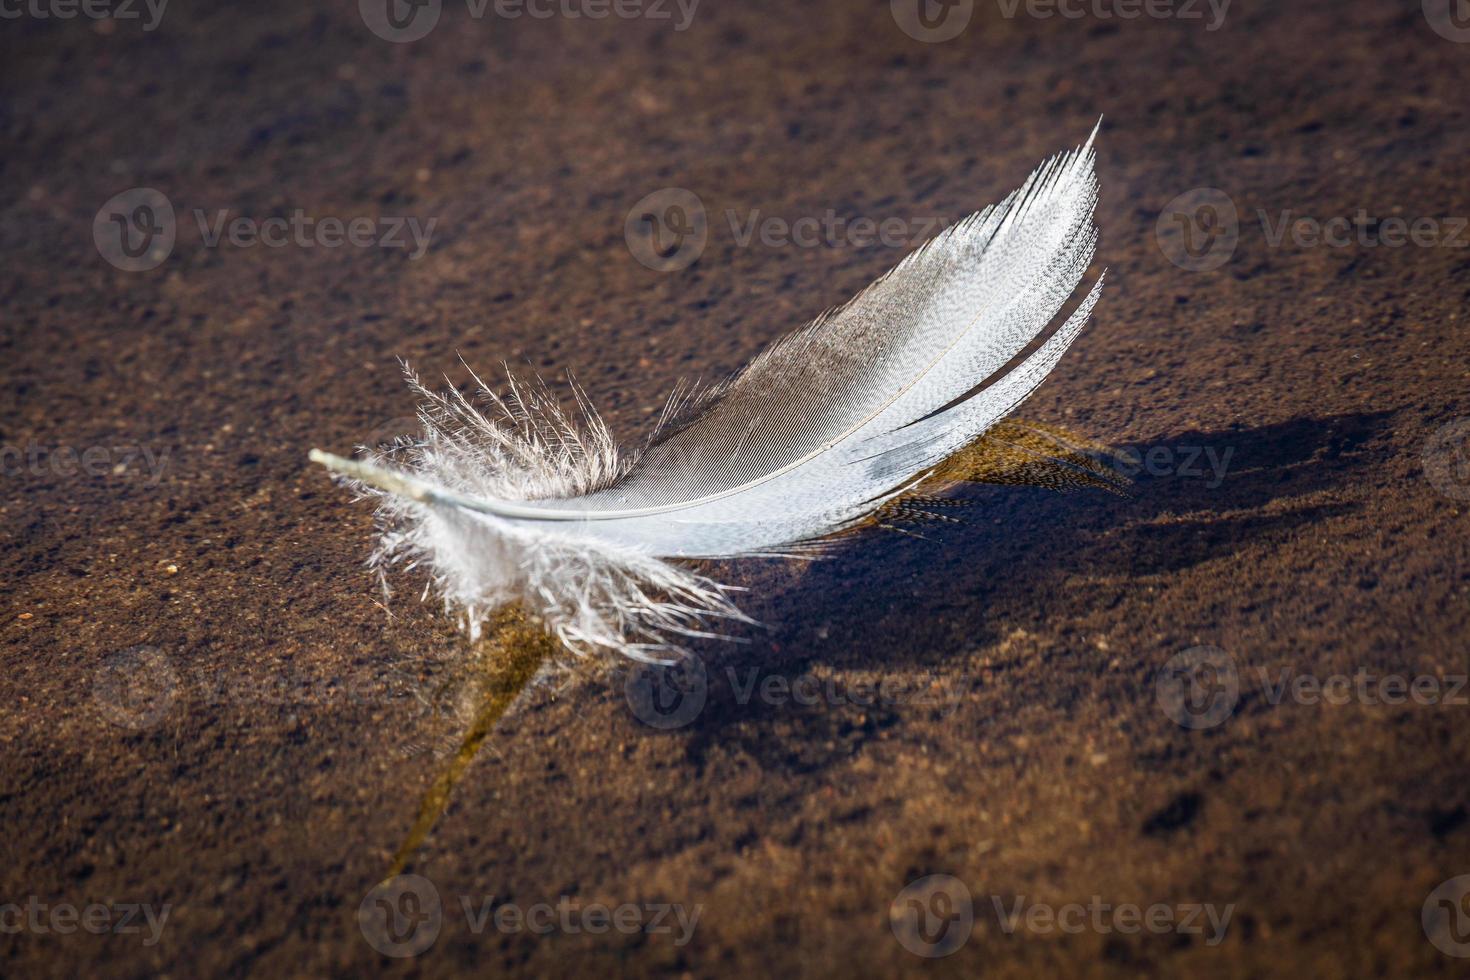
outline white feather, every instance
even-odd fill
[[[1085,146],[1047,162],[1006,200],[947,229],[849,302],[767,349],[725,387],[701,397],[676,393],[659,429],[640,453],[622,453],[578,389],[579,421],[567,416],[544,389],[514,385],[505,400],[480,385],[495,411],[487,417],[456,393],[437,397],[413,381],[424,398],[424,439],[363,463],[313,451],[314,458],[380,496],[381,562],[404,560],[426,567],[448,604],[463,613],[472,630],[498,605],[523,601],[577,653],[606,648],[645,660],[677,647],[677,635],[706,635],[709,618],[742,618],[723,586],[663,559],[789,553],[863,520],[1010,412],[1041,383],[1084,325],[1101,292],[1101,277],[1058,331],[1012,368],[998,373],[1033,343],[1076,292],[1096,250],[1093,132]]]

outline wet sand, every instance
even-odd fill
[[[170,907],[161,934],[0,930],[6,976],[603,974],[1409,976],[1464,974],[1420,923],[1435,887],[1470,870],[1467,665],[1470,475],[1458,468],[1470,367],[1463,323],[1470,268],[1465,160],[1470,47],[1437,34],[1416,3],[1236,3],[1218,31],[1199,20],[1037,18],[983,1],[955,39],[926,44],[903,33],[887,4],[703,2],[685,31],[672,19],[470,19],[456,2],[424,40],[396,45],[373,36],[353,3],[171,4],[159,26],[25,17],[1,26],[0,440],[7,448],[0,520],[0,903]],[[974,504],[925,540],[873,530],[808,568],[749,561],[729,570],[762,628],[706,650],[705,704],[686,724],[656,729],[631,709],[627,670],[561,679],[532,689],[485,739],[408,870],[431,881],[443,905],[433,946],[403,961],[378,954],[357,920],[477,712],[470,645],[408,574],[386,610],[368,570],[372,515],[305,459],[399,431],[414,407],[396,362],[461,383],[501,362],[577,376],[620,434],[635,437],[678,377],[717,377],[888,269],[933,226],[1000,199],[1049,154],[1082,141],[1101,113],[1099,222],[1109,284],[1093,324],[1020,414],[1137,455],[1131,496],[994,486],[962,491]],[[156,188],[174,208],[177,244],[155,269],[131,272],[104,261],[92,234],[99,207],[130,187]],[[662,273],[636,261],[624,224],[639,199],[671,186],[694,192],[708,214],[708,242],[694,264]],[[206,244],[219,215],[371,219],[375,241],[435,219],[427,248],[368,246]],[[905,948],[904,887],[931,874],[964,883],[975,923],[953,955],[932,960]],[[996,915],[1019,906],[1230,907],[1225,934],[1089,924],[1075,933]],[[1237,684],[1223,716],[1176,723],[1158,679],[1172,657],[1204,645]],[[1390,218],[1435,219],[1433,245],[1272,243],[1285,211],[1324,222],[1364,210],[1376,235]],[[1389,704],[1275,693],[1283,678],[1429,677],[1439,695]],[[890,244],[782,244],[778,225],[834,215],[901,222]],[[1216,187],[1240,215],[1233,252],[1215,212],[1189,211],[1192,253],[1167,234],[1178,195]],[[548,935],[476,926],[481,909],[574,908]],[[582,929],[595,903],[638,906],[638,932]],[[689,940],[651,927],[650,904],[699,912]]]

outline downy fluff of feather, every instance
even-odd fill
[[[678,391],[642,450],[622,453],[578,388],[578,418],[567,415],[543,388],[515,385],[504,399],[479,386],[492,411],[484,414],[456,392],[438,396],[421,387],[423,438],[362,462],[313,452],[313,457],[378,497],[383,536],[376,558],[426,568],[435,587],[475,633],[487,615],[508,602],[523,601],[573,652],[616,651],[638,659],[659,660],[678,650],[679,637],[709,635],[710,620],[742,618],[726,587],[666,560],[792,553],[860,522],[928,477],[934,468],[1014,410],[1045,378],[1086,322],[1101,292],[1101,277],[1052,336],[1021,358],[1076,292],[1096,250],[1093,132],[1085,146],[1047,162],[1007,199],[948,228],[854,298],[764,351],[724,387],[700,396]]]

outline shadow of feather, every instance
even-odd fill
[[[1365,448],[1387,427],[1388,413],[1360,413],[1210,431],[1186,431],[1118,450],[1126,459],[1144,459],[1155,446],[1229,448],[1234,465],[1218,482],[1145,467],[1135,474],[1128,496],[1073,476],[1077,468],[1028,470],[1031,460],[1004,454],[980,462],[986,486],[960,487],[966,523],[939,529],[944,548],[894,535],[866,534],[860,546],[851,541],[834,560],[807,564],[798,574],[771,569],[741,582],[752,588],[749,612],[774,628],[744,651],[700,650],[714,665],[759,664],[763,674],[793,680],[814,672],[857,676],[879,667],[893,676],[939,672],[963,692],[978,682],[956,671],[965,651],[1006,649],[1017,622],[997,623],[975,614],[977,609],[1004,608],[1045,621],[1077,607],[1109,609],[1149,581],[1237,554],[1244,548],[1285,541],[1359,505],[1332,497],[1377,458]],[[912,705],[787,705],[756,718],[731,684],[712,681],[705,710],[682,736],[691,765],[700,766],[710,751],[738,746],[759,762],[767,777],[801,778],[862,750],[863,743],[912,717]],[[1065,490],[1100,489],[1107,493],[1056,493],[1016,488],[1046,486],[1060,476]],[[1049,707],[1066,712],[1066,685],[1054,685],[1046,695]]]
[[[953,703],[873,699],[812,703],[752,704],[748,680],[752,667],[765,679],[885,677],[914,680],[914,690],[940,677],[957,699],[973,680],[955,673],[956,654],[982,646],[997,650],[994,668],[1006,670],[1012,638],[972,616],[975,606],[1029,607],[1043,620],[1064,583],[1070,603],[1108,609],[1149,577],[1168,575],[1235,553],[1246,545],[1281,540],[1353,508],[1355,504],[1304,499],[1339,486],[1371,461],[1362,449],[1385,427],[1387,413],[1362,413],[1256,427],[1184,432],[1142,445],[1111,449],[1054,426],[1009,421],[965,449],[924,487],[874,523],[929,521],[935,507],[960,507],[970,517],[961,524],[942,520],[946,548],[868,532],[860,547],[849,542],[832,561],[701,563],[721,580],[750,587],[746,610],[774,628],[747,646],[697,644],[709,677],[705,706],[686,728],[654,734],[629,715],[626,723],[646,735],[684,739],[686,759],[697,777],[711,752],[744,752],[753,762],[747,805],[787,821],[802,780],[862,751],[866,743],[915,716],[953,710]],[[420,802],[419,813],[388,874],[405,869],[443,812],[456,785],[518,696],[558,653],[556,643],[513,609],[503,611],[481,653],[482,665],[467,688],[477,706],[458,746]],[[1228,447],[1239,464],[1211,488],[1183,473],[1129,472],[1119,461],[1146,458],[1149,449],[1159,445]],[[1048,689],[1046,708],[1064,713],[1079,693],[1059,685]],[[772,834],[800,832],[772,825]]]
[[[456,750],[450,755],[419,802],[417,816],[393,858],[384,880],[399,874],[408,867],[446,809],[454,791],[506,712],[512,708],[524,690],[562,651],[555,639],[527,617],[518,605],[502,609],[487,626],[485,639],[478,645],[459,694],[469,716]]]

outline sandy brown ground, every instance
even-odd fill
[[[1007,18],[984,0],[959,38],[927,45],[900,32],[886,2],[762,3],[704,0],[687,32],[651,20],[470,21],[456,2],[429,38],[400,46],[377,39],[350,2],[174,3],[159,27],[26,18],[1,22],[0,441],[40,455],[7,457],[0,511],[0,904],[168,903],[172,911],[156,945],[143,934],[0,932],[5,976],[590,975],[1464,975],[1424,934],[1420,910],[1437,884],[1470,871],[1470,706],[1273,703],[1255,673],[1464,676],[1470,556],[1463,504],[1428,481],[1422,454],[1440,428],[1467,414],[1469,251],[1450,247],[1273,247],[1257,215],[1470,216],[1469,47],[1434,33],[1417,3],[1239,1],[1214,33],[1202,21]],[[413,411],[395,360],[460,381],[503,360],[577,374],[620,432],[635,433],[675,378],[732,371],[771,339],[854,292],[905,254],[901,247],[739,245],[724,215],[954,218],[1001,197],[1049,153],[1081,141],[1101,112],[1099,220],[1111,282],[1094,323],[1022,414],[1157,457],[1130,497],[993,487],[967,492],[977,505],[937,542],[871,532],[804,574],[761,562],[734,570],[765,629],[748,646],[710,648],[708,704],[688,726],[660,732],[630,712],[621,674],[539,687],[496,730],[411,867],[443,897],[442,933],[422,956],[393,961],[370,948],[356,919],[463,727],[465,639],[406,576],[387,616],[366,570],[371,514],[305,461],[308,446],[346,449]],[[299,209],[316,216],[438,218],[430,249],[205,247],[191,211],[263,217]],[[473,932],[459,901],[523,908],[564,898],[574,905],[664,902],[702,908],[690,943],[665,934]],[[1226,936],[1002,930],[993,908],[1024,902],[1233,905]],[[630,257],[623,219],[641,196],[671,185],[695,191],[710,213],[709,247],[692,268],[660,274]],[[91,222],[110,196],[139,185],[163,191],[178,211],[178,245],[158,269],[125,273],[99,257]],[[1170,199],[1195,187],[1222,188],[1241,211],[1240,246],[1220,269],[1194,273],[1165,258],[1154,229]],[[964,881],[976,910],[973,936],[947,959],[916,957],[895,938],[889,905],[908,883],[934,873]],[[1201,643],[1227,650],[1242,676],[1239,706],[1220,725],[1185,729],[1162,711],[1155,680],[1170,657]],[[839,697],[743,699],[727,669],[830,682]],[[864,704],[841,693],[883,679],[953,698]],[[1187,449],[1232,453],[1222,482]],[[152,702],[118,702],[117,679],[155,691]],[[160,475],[119,453],[131,446],[165,459]],[[104,447],[80,476],[64,454]]]

